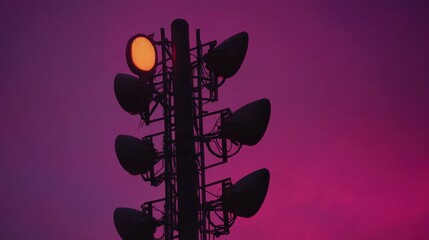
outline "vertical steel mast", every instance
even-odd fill
[[[190,61],[189,33],[188,24],[184,19],[176,19],[171,26],[173,53],[173,76],[174,108],[175,137],[176,147],[177,175],[178,197],[178,214],[179,240],[198,240],[198,209],[199,205],[198,190],[198,169],[196,161],[196,154],[194,142],[193,121],[193,88],[192,69]]]

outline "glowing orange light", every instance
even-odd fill
[[[146,37],[142,36],[138,36],[132,41],[131,46],[131,59],[134,66],[140,70],[145,72],[149,71],[153,69],[156,63],[156,51],[155,47],[150,40]]]

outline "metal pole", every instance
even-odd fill
[[[166,60],[166,56],[167,40],[165,36],[165,31],[162,27],[161,31],[162,53],[162,57],[163,87],[164,101],[163,105],[164,125],[164,131],[163,148],[165,155],[164,159],[165,173],[165,208],[164,219],[165,223],[164,228],[164,234],[165,240],[173,240],[174,226],[173,218],[174,220],[173,210],[175,207],[173,196],[174,190],[174,186],[172,182],[172,150],[171,143],[172,145],[171,109],[170,84],[169,79],[167,73],[168,73]]]
[[[196,162],[196,154],[194,142],[193,121],[193,110],[192,89],[193,91],[192,70],[190,59],[189,36],[188,23],[182,19],[177,19],[172,22],[171,28],[173,48],[173,76],[174,108],[175,139],[176,147],[177,172],[178,194],[178,214],[179,240],[198,240],[198,210],[199,206],[198,191],[198,170]]]
[[[198,63],[197,64],[198,82],[197,87],[198,87],[197,98],[198,96],[197,106],[198,116],[197,114],[198,122],[198,128],[199,148],[199,152],[201,171],[201,203],[204,204],[206,203],[205,174],[205,167],[204,169],[205,163],[204,144],[203,137],[204,133],[203,120],[203,107],[202,96],[203,98],[202,89],[202,62],[199,61],[202,59],[202,47],[200,35],[200,31],[198,28],[196,32],[197,52],[197,59]],[[202,240],[207,240],[207,232],[206,219],[207,213],[203,206],[201,217],[201,231],[200,235]]]

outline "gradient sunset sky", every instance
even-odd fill
[[[237,219],[229,235],[219,238],[229,240],[265,239],[324,240],[429,240],[429,2],[424,0],[371,0],[349,1],[340,0],[252,1],[165,1],[161,0],[115,1],[1,0],[0,5],[0,110],[0,239],[58,239],[65,240],[88,239],[119,239],[113,223],[113,212],[116,207],[138,208],[141,203],[160,197],[164,192],[123,171],[113,150],[116,134],[126,134],[140,137],[151,132],[151,127],[138,128],[139,119],[122,111],[115,98],[112,82],[117,72],[130,73],[125,60],[125,44],[135,33],[154,34],[157,40],[162,26],[170,39],[170,23],[177,18],[185,18],[190,26],[190,37],[194,43],[196,29],[200,28],[203,41],[222,40],[241,31],[249,32],[249,46],[246,58],[239,72],[220,88],[220,101],[211,105],[211,109],[230,108],[234,110],[251,101],[266,97],[271,100],[272,109],[271,120],[264,138],[255,147],[246,147],[226,165],[208,175],[210,181],[232,176],[234,182],[252,171],[265,167],[271,171],[271,184],[266,200],[258,214],[249,219]]]

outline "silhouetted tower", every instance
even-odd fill
[[[163,130],[147,135],[140,139],[130,136],[120,135],[116,138],[115,147],[116,154],[122,167],[132,175],[140,175],[153,186],[165,185],[165,198],[142,203],[142,211],[128,208],[117,208],[114,213],[114,222],[120,237],[125,240],[173,239],[186,240],[206,240],[228,233],[237,216],[248,218],[253,216],[260,209],[267,193],[269,182],[269,170],[261,169],[249,174],[233,185],[230,178],[206,183],[205,172],[209,169],[225,163],[240,150],[243,145],[253,146],[261,140],[267,128],[270,116],[270,103],[268,99],[261,99],[248,104],[234,112],[227,108],[211,112],[203,111],[203,105],[218,100],[218,88],[238,71],[246,54],[248,43],[248,35],[245,31],[232,36],[219,45],[214,41],[202,44],[199,30],[196,31],[196,46],[190,49],[188,23],[182,19],[176,19],[171,26],[171,41],[166,38],[162,28],[160,41],[154,41],[153,36],[137,34],[127,42],[126,57],[130,69],[137,77],[125,74],[116,74],[114,85],[116,98],[123,109],[131,114],[140,116],[144,124],[149,125],[163,122]],[[204,121],[210,118],[217,119],[209,132],[204,130]],[[158,64],[158,52],[157,48],[161,48],[161,60]],[[162,117],[154,117],[157,110],[161,112]],[[208,158],[205,153],[206,149],[214,157]],[[156,231],[159,226],[164,226],[162,231]],[[160,150],[155,146],[157,142],[161,145]]]

